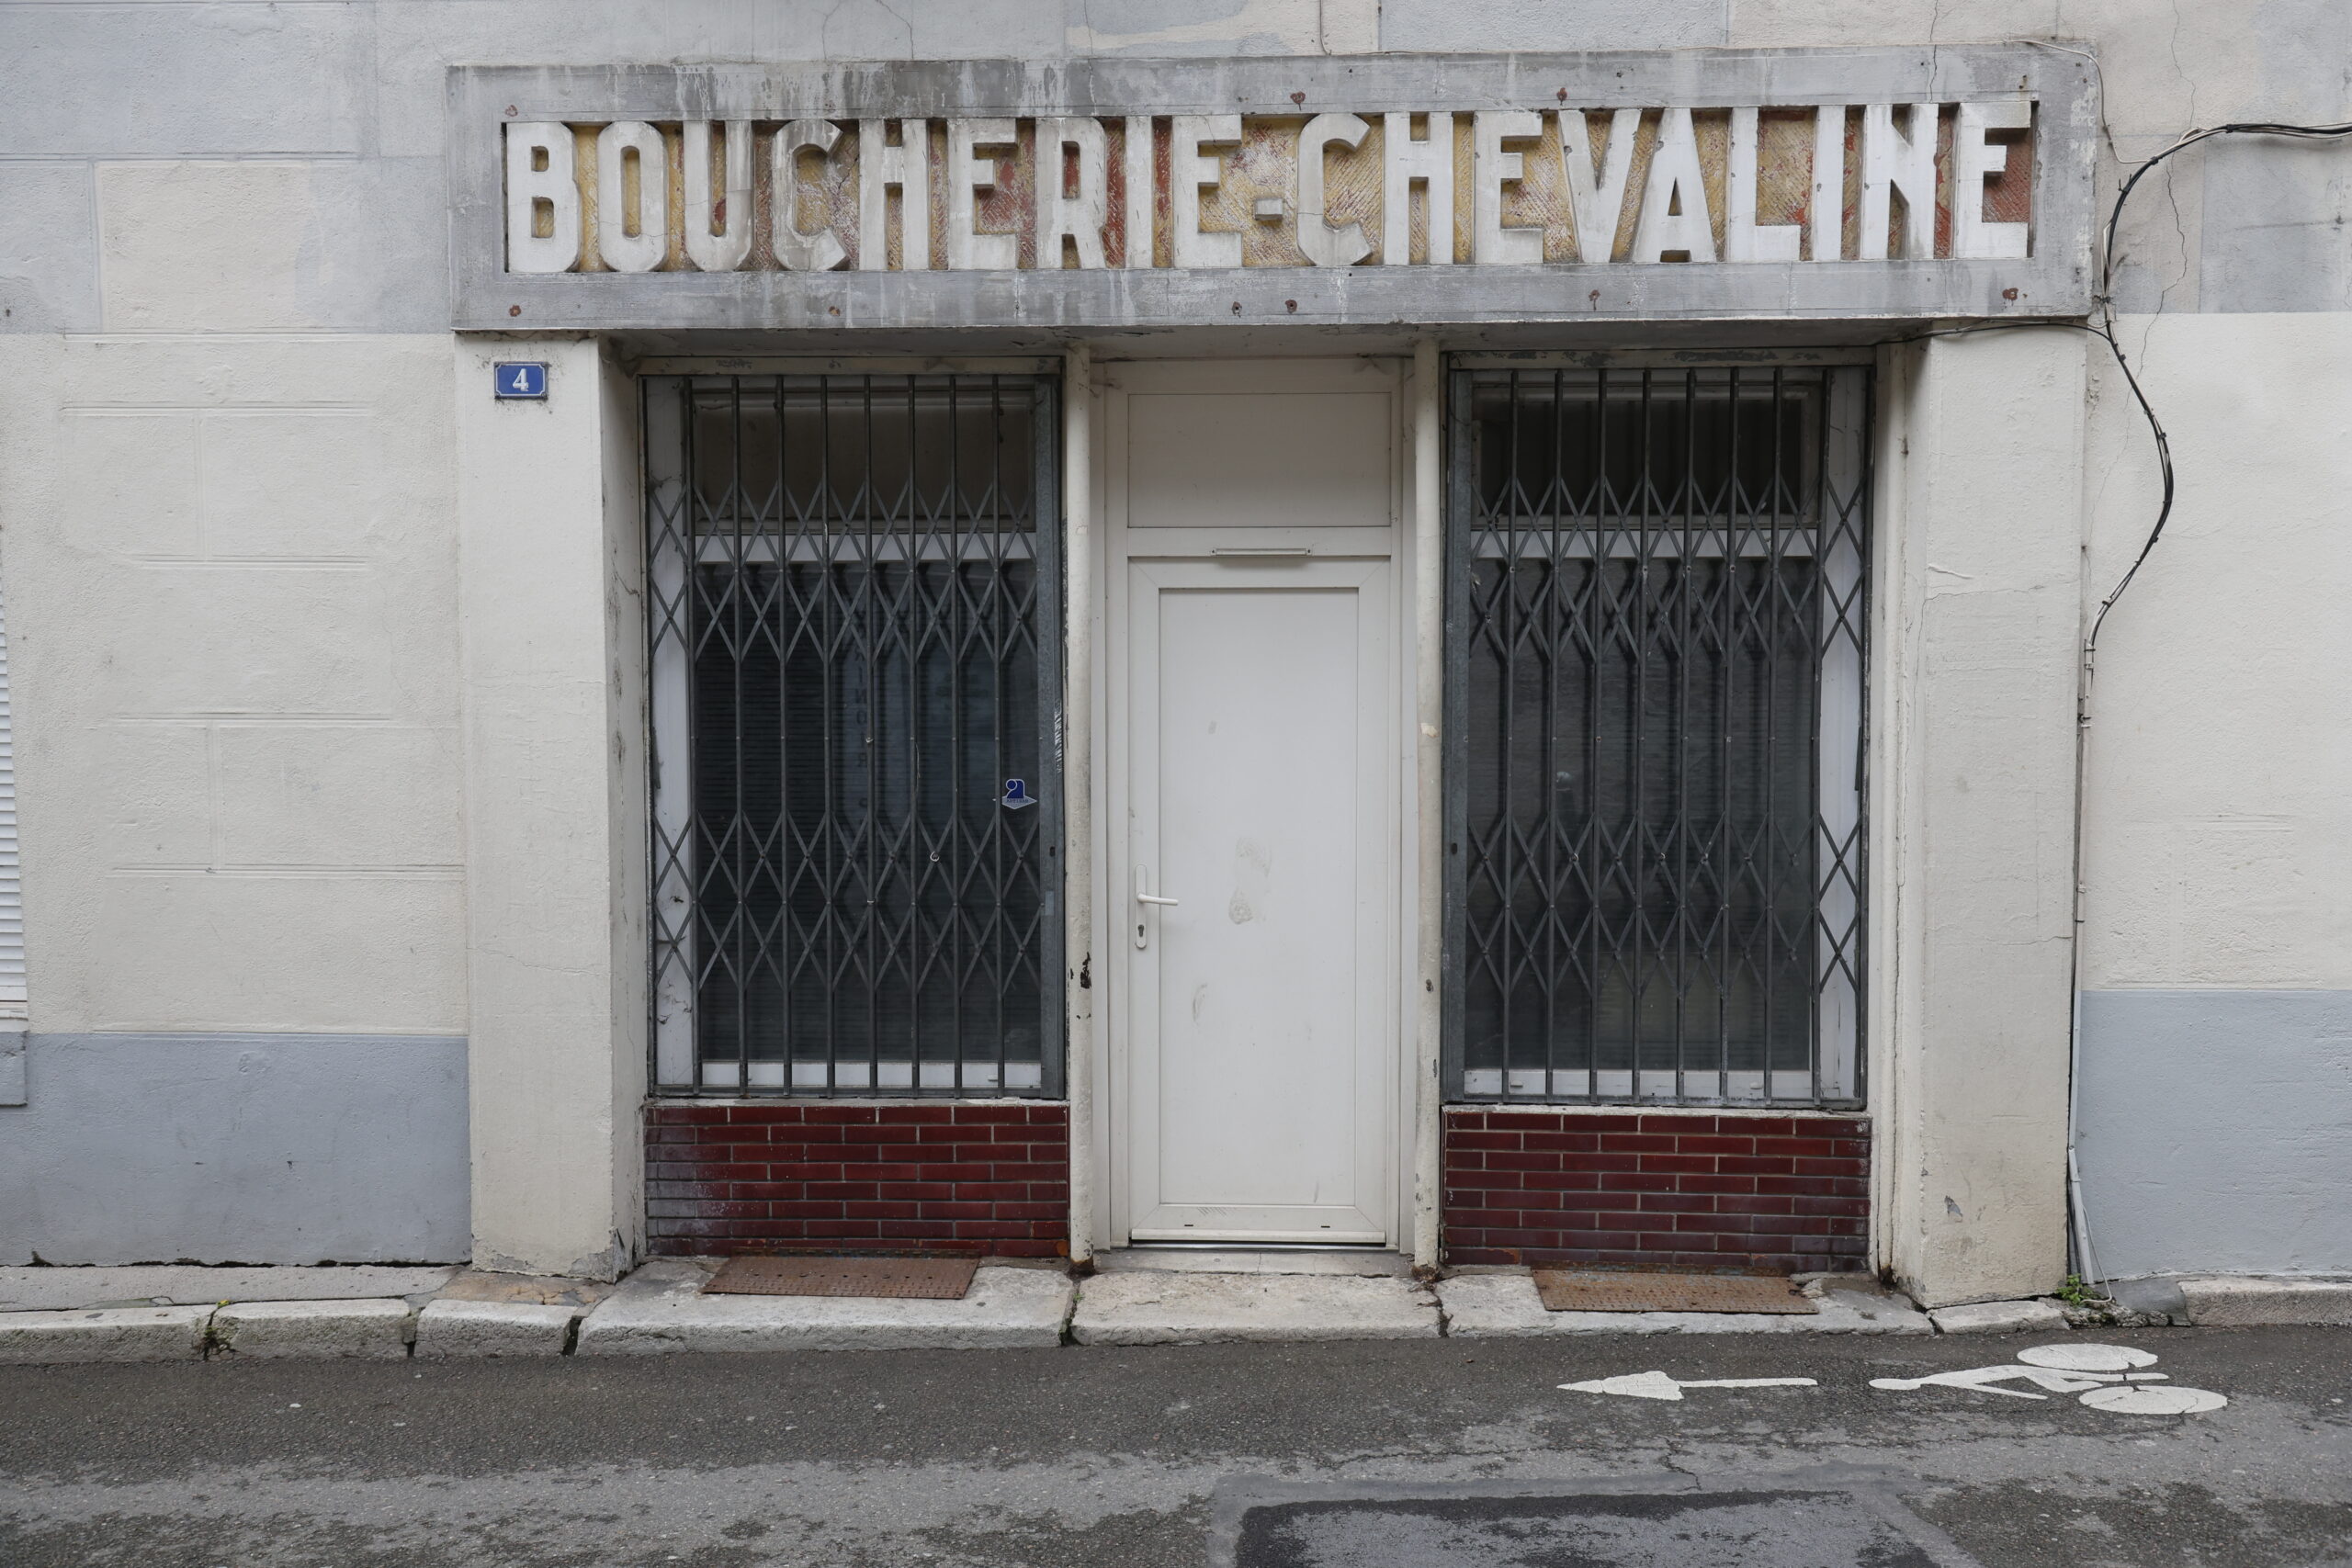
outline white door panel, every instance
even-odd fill
[[[1109,1150],[1113,1239],[1388,1243],[1396,1231],[1399,1076],[1397,935],[1401,693],[1396,538],[1397,378],[1394,364],[1351,359],[1126,363],[1106,372],[1104,808]]]
[[[1383,390],[1308,395],[1276,392],[1160,391],[1131,395],[1126,407],[1130,445],[1128,527],[1357,527],[1385,525],[1389,521],[1391,465],[1387,434],[1394,417],[1391,398]]]
[[[1176,1237],[1385,1241],[1391,1206],[1385,1133],[1391,1010],[1388,1002],[1393,862],[1391,563],[1385,561],[1145,562],[1129,565],[1130,873],[1126,882],[1132,994],[1127,1006],[1133,1070],[1133,1234],[1138,1240]],[[1174,905],[1136,900],[1137,886]]]

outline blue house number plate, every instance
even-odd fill
[[[498,363],[494,367],[495,396],[499,399],[544,399],[547,395],[547,364],[536,362]]]

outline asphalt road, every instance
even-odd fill
[[[2007,1568],[2296,1568],[2352,1562],[2352,1329],[2199,1330],[2099,1334],[2154,1351],[2172,1380],[2228,1395],[2227,1408],[2191,1416],[2137,1416],[1949,1388],[1875,1391],[1868,1381],[2005,1362],[2033,1339],[1734,1336],[670,1358],[472,1364],[273,1362],[0,1371],[0,1562],[9,1568],[130,1564],[142,1568],[599,1568],[603,1565],[1019,1565],[1033,1568],[1204,1562],[1216,1498],[1270,1477],[1356,1497],[1401,1484],[1473,1499],[1631,1479],[1634,1491],[1745,1485],[1761,1495],[1791,1472],[1861,1466],[1947,1545],[1924,1559]],[[1558,1383],[1653,1370],[1681,1379],[1813,1376],[1816,1387],[1691,1390],[1678,1403],[1560,1392]],[[1680,1562],[1697,1558],[1408,1551],[1384,1528],[1393,1561],[1442,1564]],[[1710,1560],[1834,1568],[1877,1558],[1787,1554]]]

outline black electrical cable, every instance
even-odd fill
[[[2106,617],[2131,585],[2160,540],[2174,509],[2177,487],[2168,437],[2117,337],[2112,288],[2117,233],[2127,201],[2141,180],[2165,160],[2204,141],[2226,135],[2256,135],[2312,140],[2352,138],[2352,122],[2320,127],[2271,122],[2233,122],[2188,131],[2168,147],[2136,165],[2120,186],[2102,235],[2097,323],[2053,321],[1985,323],[1918,334],[1925,338],[1965,336],[1988,332],[2048,328],[2086,332],[2106,342],[2152,432],[2161,469],[2161,499],[2157,515],[2132,563],[2101,602],[2083,642],[2078,673],[2073,838],[2074,922],[2078,931],[2070,950],[2070,991],[2079,998],[2084,906],[2084,821],[2091,691],[2098,637]],[[2100,1278],[2086,1212],[2075,1144],[2079,1120],[2074,1096],[2079,1086],[2079,1018],[2070,1019],[2067,1181],[2077,1274],[2095,1286]]]
[[[2163,162],[2203,141],[2228,135],[2259,135],[2307,140],[2330,140],[2352,137],[2352,122],[2317,126],[2256,121],[2228,123],[2188,130],[2166,148],[2137,164],[2120,185],[2103,231],[2098,295],[2099,323],[2063,321],[1998,322],[1918,334],[1926,338],[1967,336],[1988,332],[2045,328],[2081,331],[2100,338],[2109,347],[2152,433],[2160,467],[2161,498],[2157,516],[2128,570],[2100,603],[2085,642],[2085,662],[2094,658],[2099,633],[2107,615],[2132,583],[2161,538],[2174,508],[2177,488],[2168,436],[2116,334],[2112,279],[2117,259],[2116,238],[2127,202],[2139,183]]]
[[[2086,639],[2086,657],[2094,654],[2103,620],[2132,582],[2157,543],[2171,514],[2175,497],[2175,476],[2166,435],[2115,336],[2111,278],[2116,261],[2116,236],[2127,200],[2142,179],[2165,160],[2203,141],[2228,135],[2258,135],[2309,140],[2352,138],[2352,122],[2324,126],[2258,122],[2233,122],[2189,130],[2170,146],[2140,164],[2120,186],[2103,236],[2099,297],[2104,337],[2151,427],[2161,464],[2163,492],[2159,513],[2135,560],[2100,604]]]

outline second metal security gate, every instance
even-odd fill
[[[1861,1101],[1869,486],[1867,369],[1764,367],[1459,370],[1450,378],[1447,626],[1446,1063],[1448,1097],[1474,1100],[1849,1105]]]
[[[1054,381],[1026,375],[870,375],[652,378],[644,383],[652,785],[652,1077],[656,1093],[1058,1095],[1061,1086],[1059,718],[1061,626]]]

